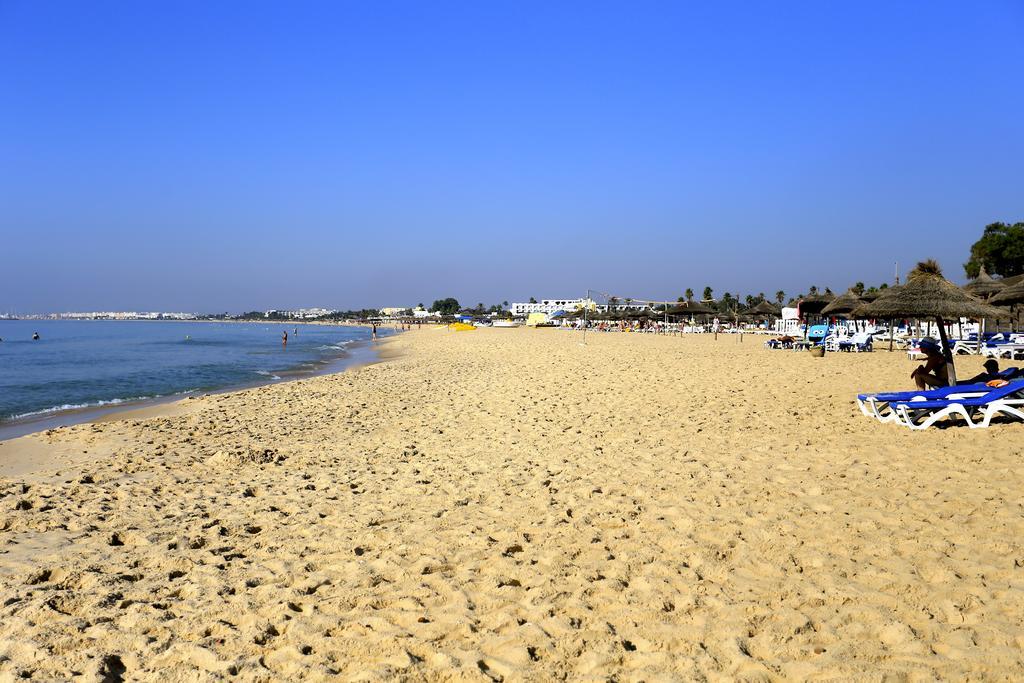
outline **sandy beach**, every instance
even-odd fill
[[[388,361],[346,372],[207,397],[0,443],[0,678],[69,679],[77,673],[109,680],[320,679],[333,674],[357,680],[1007,680],[1024,672],[1024,424],[917,432],[864,418],[853,401],[858,391],[909,388],[912,364],[903,353],[810,355],[763,349],[757,337],[587,334],[551,330],[485,329],[463,333],[424,328],[387,341]],[[961,377],[980,371],[979,357],[957,359]]]

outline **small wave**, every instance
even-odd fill
[[[60,412],[112,405],[118,405],[124,403],[158,398],[161,396],[138,396],[140,397],[118,398],[87,403],[75,404],[65,404],[40,410],[13,415],[10,419],[19,419]]]
[[[108,406],[114,406],[126,403],[130,403],[165,398],[165,394],[121,398],[76,404],[65,404],[44,409],[13,415],[6,419],[15,420],[68,411]],[[169,394],[171,396],[182,396],[196,393],[199,389],[187,389]],[[281,379],[275,375],[274,379]]]
[[[269,371],[263,370],[256,370],[255,373],[263,376],[267,377],[272,380],[280,380],[281,377]]]
[[[347,346],[352,342],[350,341],[345,341],[335,344],[327,344],[318,346],[317,349],[322,351],[329,350],[346,350]]]

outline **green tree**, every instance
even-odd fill
[[[685,291],[685,296],[687,301],[688,301],[692,300],[694,293],[692,289],[693,288],[687,288]]]
[[[817,295],[818,291],[818,287],[816,285],[812,285],[809,289],[809,293],[812,297],[813,296]]]
[[[1018,222],[1011,225],[999,222],[986,225],[981,238],[972,245],[969,259],[964,265],[966,275],[971,278],[978,277],[982,265],[991,274],[1008,277],[1024,273],[1024,222]]]
[[[710,286],[706,286],[703,291],[703,301],[711,301],[713,296],[713,290]]]
[[[863,294],[865,290],[865,286],[863,282],[858,281],[854,284],[852,288],[855,293],[859,296]]]
[[[456,298],[449,297],[441,300],[436,300],[432,305],[430,309],[433,312],[439,312],[443,315],[447,316],[454,315],[460,310],[460,305]]]
[[[785,292],[782,290],[780,290],[775,293],[775,299],[778,305],[781,307],[785,299]]]
[[[531,304],[535,304],[538,303],[536,299],[535,298],[531,296],[529,299],[529,303]]]

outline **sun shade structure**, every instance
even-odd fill
[[[828,306],[834,299],[833,295],[829,294],[815,295],[809,296],[799,301],[799,309],[802,316],[809,314],[814,315],[822,313],[826,306]]]
[[[845,316],[849,315],[864,303],[862,299],[851,289],[836,298],[821,311],[823,315]]]
[[[1004,288],[993,295],[988,299],[988,303],[1002,305],[1012,305],[1024,303],[1024,279],[1016,284]]]
[[[1000,310],[972,296],[943,277],[937,263],[931,259],[920,263],[908,276],[908,280],[898,291],[892,292],[858,308],[853,313],[859,317],[888,319],[907,318],[932,318],[937,321],[946,359],[949,367],[949,380],[950,386],[956,382],[952,353],[945,330],[943,320],[954,320],[962,317],[976,319],[988,317],[995,318],[1002,314]]]
[[[974,296],[984,300],[989,299],[998,293],[1007,288],[1006,284],[994,279],[988,275],[982,265],[978,276],[968,284],[964,286],[964,290]]]
[[[678,305],[669,310],[669,314],[678,316],[701,315],[706,315],[718,312],[700,302],[689,301]]]
[[[746,312],[749,314],[779,316],[781,312],[777,307],[767,301],[762,301]]]

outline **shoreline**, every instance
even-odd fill
[[[376,344],[369,342],[359,347],[371,353],[339,369],[335,363],[321,371],[278,381],[267,382],[249,386],[225,388],[184,397],[174,396],[115,406],[93,411],[83,410],[70,422],[42,427],[26,433],[0,440],[0,484],[4,478],[38,476],[62,467],[85,465],[90,459],[86,450],[81,453],[43,442],[38,438],[59,435],[62,428],[72,428],[90,425],[96,427],[117,422],[176,417],[190,414],[197,399],[231,396],[312,379],[354,372],[369,366],[384,363],[399,357],[401,353],[388,347],[400,337],[397,333],[378,340]]]
[[[66,409],[57,409],[33,415],[0,421],[0,445],[22,437],[54,429],[88,423],[117,419],[120,414],[172,405],[199,397],[244,391],[260,387],[279,384],[356,369],[382,361],[383,345],[400,334],[392,332],[374,342],[370,340],[355,341],[346,350],[345,354],[337,357],[308,372],[293,370],[278,372],[279,379],[272,378],[200,391],[186,391],[173,394],[135,399],[113,400],[107,403]],[[169,322],[165,321],[110,321],[99,320],[82,322]],[[218,321],[172,321],[177,322],[222,322]]]

